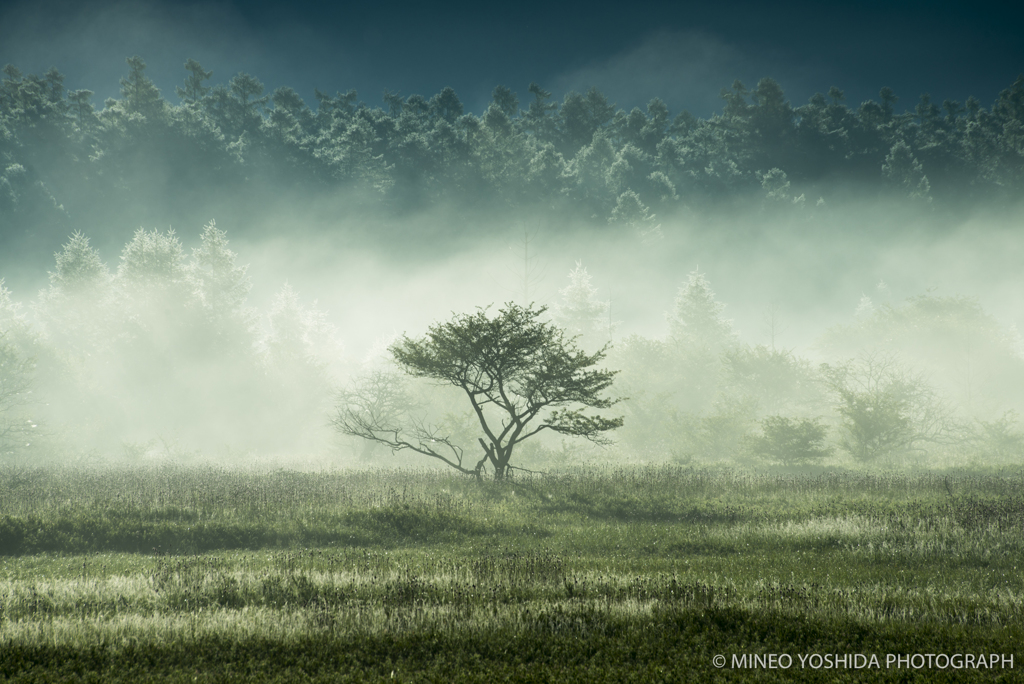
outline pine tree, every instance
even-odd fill
[[[687,283],[680,288],[673,311],[668,317],[671,339],[681,347],[705,350],[716,354],[734,346],[736,342],[731,323],[722,316],[725,305],[717,301],[708,281],[704,275],[695,270],[689,274]]]
[[[211,220],[203,230],[200,247],[193,249],[192,261],[188,266],[188,277],[200,306],[203,310],[209,327],[218,345],[245,355],[251,348],[256,326],[256,315],[254,310],[244,307],[251,287],[246,266],[236,266],[236,253],[229,249],[226,233],[216,228],[215,222]]]
[[[84,126],[92,121],[95,109],[90,100],[94,94],[93,90],[81,89],[68,92],[68,101],[73,105],[72,109],[78,122],[79,126]]]
[[[109,281],[110,273],[97,251],[89,245],[89,238],[77,231],[59,254],[55,254],[56,264],[55,271],[49,273],[51,288],[59,289],[63,295],[69,296],[80,293],[89,293]]]
[[[930,190],[930,182],[924,173],[922,165],[913,154],[912,150],[904,141],[900,140],[893,145],[886,157],[882,169],[883,175],[893,187],[905,193],[909,198],[931,201]]]
[[[596,348],[607,342],[609,337],[608,312],[608,302],[597,299],[597,289],[591,285],[591,276],[578,260],[575,269],[568,273],[570,284],[559,291],[562,301],[554,308],[553,317],[556,323],[567,332],[569,337],[579,337],[582,348]]]
[[[122,252],[117,274],[119,281],[130,290],[167,289],[184,283],[187,275],[185,256],[182,246],[173,229],[163,233],[157,230],[147,231],[140,227]]]
[[[617,199],[609,219],[609,223],[624,225],[634,231],[646,243],[654,242],[662,237],[661,224],[655,224],[656,216],[650,212],[649,208],[642,202],[638,194],[632,190],[625,190]]]
[[[188,275],[203,306],[211,311],[222,315],[240,311],[243,307],[251,287],[251,283],[246,273],[248,266],[235,266],[237,255],[229,249],[226,233],[217,228],[215,221],[211,220],[204,228],[201,238],[201,247],[193,249],[192,262],[188,268]]]
[[[101,348],[106,348],[115,333],[111,326],[115,317],[111,274],[97,251],[89,245],[89,239],[77,231],[55,257],[56,263],[55,270],[49,273],[50,287],[40,293],[37,310],[50,344],[62,352],[81,357],[94,354]]]
[[[145,74],[146,64],[140,56],[134,56],[126,59],[130,70],[128,77],[120,79],[121,93],[125,108],[129,112],[142,114],[147,117],[163,114],[164,104],[159,91],[150,79]]]
[[[176,95],[187,103],[196,103],[203,99],[211,89],[209,86],[203,86],[204,82],[208,80],[212,77],[213,72],[204,70],[201,64],[195,60],[189,58],[185,64],[185,69],[189,72],[189,76],[185,78],[185,88],[179,87],[176,88]]]

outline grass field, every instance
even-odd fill
[[[0,468],[0,679],[11,681],[179,681],[710,682],[723,681],[1024,681],[1024,476],[1022,472],[790,476],[670,468],[594,469],[486,483],[433,471],[264,472],[178,467],[95,470]]]

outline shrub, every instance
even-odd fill
[[[794,419],[778,415],[765,417],[761,422],[762,436],[750,438],[750,447],[752,452],[763,459],[788,465],[803,465],[817,462],[833,454],[835,448],[826,443],[828,429],[817,419]]]

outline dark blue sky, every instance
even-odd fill
[[[54,65],[67,76],[67,86],[95,90],[95,104],[118,94],[117,80],[126,72],[124,58],[137,53],[147,61],[149,74],[170,101],[185,75],[182,64],[192,57],[214,72],[213,83],[224,83],[241,70],[256,75],[269,89],[290,85],[312,104],[314,87],[331,92],[355,88],[366,103],[380,106],[383,89],[429,96],[450,84],[470,111],[481,112],[495,84],[509,85],[526,105],[531,80],[561,96],[568,90],[597,86],[621,107],[641,106],[654,95],[666,100],[674,112],[685,108],[702,117],[720,109],[719,90],[738,78],[751,87],[764,75],[778,80],[795,106],[834,85],[844,90],[852,107],[890,85],[901,98],[899,107],[912,107],[923,91],[939,101],[976,95],[986,107],[1024,68],[1024,21],[1016,3],[848,3],[644,2],[597,4],[592,2],[422,3],[403,2],[350,4],[206,2],[53,2],[0,2],[0,63],[12,63],[27,72],[39,73]]]

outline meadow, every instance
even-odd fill
[[[13,682],[442,681],[450,682],[1019,681],[1024,662],[1024,474],[1020,470],[877,473],[831,472],[801,475],[674,467],[584,468],[483,483],[448,472],[399,470],[305,472],[169,466],[100,469],[0,467],[0,679]]]

